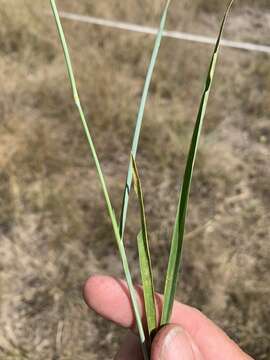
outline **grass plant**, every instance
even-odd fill
[[[195,161],[200,137],[216,66],[220,47],[220,42],[227,16],[234,0],[231,0],[228,6],[222,22],[210,64],[192,137],[179,199],[179,203],[173,233],[164,291],[164,303],[160,325],[157,321],[154,293],[154,283],[151,262],[150,250],[143,196],[141,183],[135,159],[137,153],[144,112],[151,81],[157,58],[169,7],[171,0],[167,0],[162,16],[146,78],[136,121],[132,144],[130,161],[124,191],[120,220],[118,224],[95,147],[80,101],[68,48],[55,0],[50,0],[52,9],[63,50],[75,104],[78,110],[82,124],[95,164],[109,214],[127,282],[143,352],[144,359],[150,359],[149,345],[152,336],[159,326],[169,323],[176,291],[181,261],[184,234],[189,195]],[[123,240],[132,181],[134,178],[134,186],[138,199],[140,210],[141,229],[137,239],[138,244],[139,260],[142,280],[147,323],[147,333],[143,327],[138,304]]]

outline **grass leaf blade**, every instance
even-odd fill
[[[233,0],[229,4],[223,19],[211,61],[205,85],[205,88],[201,100],[199,110],[194,129],[187,160],[182,187],[173,234],[170,253],[164,292],[164,301],[161,321],[161,325],[167,324],[170,320],[177,284],[180,267],[186,215],[190,189],[194,165],[196,157],[199,140],[207,105],[216,66],[220,46],[220,42],[227,17],[233,2]]]
[[[144,208],[144,204],[143,193],[140,179],[136,163],[132,156],[133,173],[134,177],[134,186],[138,199],[140,208],[141,226],[141,230],[137,238],[140,266],[144,297],[144,301],[148,328],[149,339],[151,339],[151,336],[157,327],[156,310],[155,303],[154,286],[149,244],[145,212]]]
[[[136,157],[143,118],[150,85],[158,54],[163,34],[164,28],[166,23],[167,15],[169,7],[171,0],[167,0],[162,16],[158,33],[157,34],[151,58],[147,73],[143,91],[137,117],[132,143],[132,148],[131,153],[135,160]],[[120,230],[121,239],[123,239],[128,207],[129,197],[132,181],[132,160],[130,160],[128,170],[124,192],[119,226]]]
[[[151,265],[149,257],[149,250],[146,244],[147,244],[146,240],[143,236],[142,232],[140,232],[137,238],[140,266],[141,276],[143,288],[145,309],[146,313],[148,332],[149,337],[151,340],[152,335],[157,328],[157,324],[156,313],[154,292]]]
[[[130,294],[132,304],[138,330],[142,346],[143,355],[145,360],[149,359],[145,336],[141,320],[139,307],[137,302],[136,293],[134,288],[126,254],[124,246],[121,240],[120,233],[115,213],[112,206],[107,187],[100,164],[91,134],[89,130],[81,104],[76,84],[74,73],[65,36],[56,4],[55,0],[50,0],[51,6],[64,53],[69,78],[74,98],[74,101],[77,107],[84,130],[95,164],[101,185],[103,192],[108,212],[110,216],[122,263]]]

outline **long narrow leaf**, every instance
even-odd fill
[[[144,297],[144,301],[146,314],[147,324],[148,328],[149,340],[151,340],[151,336],[157,327],[156,310],[155,303],[154,286],[149,245],[146,217],[144,208],[144,204],[143,193],[140,179],[138,171],[135,160],[132,156],[133,173],[134,177],[134,188],[137,195],[140,208],[141,226],[141,230],[139,234],[137,239],[139,256],[141,276],[142,280]]]
[[[147,348],[145,341],[145,336],[141,321],[139,308],[136,297],[136,293],[133,285],[126,254],[123,243],[121,240],[119,229],[114,211],[112,207],[111,202],[103,174],[95,148],[85,117],[80,101],[73,70],[68,48],[65,37],[58,11],[55,0],[50,0],[51,6],[55,20],[60,39],[63,49],[69,77],[75,103],[77,107],[83,127],[95,164],[101,185],[108,211],[112,224],[120,255],[125,275],[129,289],[134,313],[142,346],[144,357],[145,360],[149,359]]]
[[[194,165],[196,157],[199,140],[207,105],[216,66],[220,46],[220,42],[227,17],[233,2],[233,0],[229,3],[223,19],[211,61],[205,85],[205,87],[200,104],[199,110],[192,138],[186,165],[182,187],[173,234],[165,285],[164,298],[164,302],[161,321],[161,325],[167,324],[170,320],[177,284],[180,267],[184,233],[186,215],[190,189]]]
[[[171,0],[167,0],[162,16],[158,33],[155,42],[150,62],[147,73],[143,91],[137,117],[132,143],[132,148],[131,153],[135,160],[136,157],[142,124],[146,102],[147,100],[149,89],[159,50],[162,38],[167,16],[168,11]],[[123,240],[127,214],[128,207],[129,197],[132,181],[132,160],[130,160],[128,170],[124,191],[123,198],[121,213],[120,222],[120,231],[121,239]]]

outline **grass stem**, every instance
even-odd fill
[[[69,78],[75,103],[78,110],[83,127],[95,164],[101,185],[103,192],[109,215],[111,219],[114,233],[117,243],[126,279],[130,293],[131,300],[142,347],[143,354],[145,360],[149,360],[144,331],[141,320],[139,308],[136,297],[136,292],[134,288],[126,254],[123,242],[122,242],[114,210],[113,209],[110,198],[105,180],[91,134],[90,133],[80,101],[75,78],[71,61],[68,48],[63,29],[58,11],[55,0],[50,0],[51,6],[55,20],[60,39],[63,49]]]

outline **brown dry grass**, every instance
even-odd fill
[[[0,210],[0,305],[0,360],[87,359],[110,358],[117,347],[119,331],[87,311],[81,298],[81,285],[90,274],[100,272],[121,275],[121,269],[112,234],[92,162],[89,167],[88,151],[69,89],[62,56],[53,21],[42,12],[49,10],[48,2],[23,0],[2,0],[0,15],[0,77],[1,81],[0,104]],[[270,109],[269,105],[270,87],[269,56],[224,49],[211,99],[192,188],[183,270],[179,299],[200,308],[228,332],[247,351],[258,360],[268,359],[270,354],[269,283],[270,233],[269,222],[270,198],[269,183]],[[159,256],[167,251],[176,205],[179,177],[182,173],[189,136],[196,113],[203,77],[209,59],[210,47],[168,40],[163,43],[147,107],[138,162],[142,172],[151,231],[152,247],[156,279],[160,289],[167,258]],[[147,36],[124,33],[65,21],[83,102],[92,127],[113,198],[115,207],[119,210],[128,157],[129,144],[138,101],[153,40]],[[160,10],[160,1],[72,2],[58,1],[62,9],[153,25],[157,24]],[[173,3],[168,27],[215,35],[224,1],[202,1]],[[239,1],[227,28],[227,37],[268,42],[269,4],[265,1],[257,1],[255,7],[251,8],[252,2]],[[138,266],[134,239],[138,228],[136,207],[132,200],[126,239],[133,272],[138,280]]]

